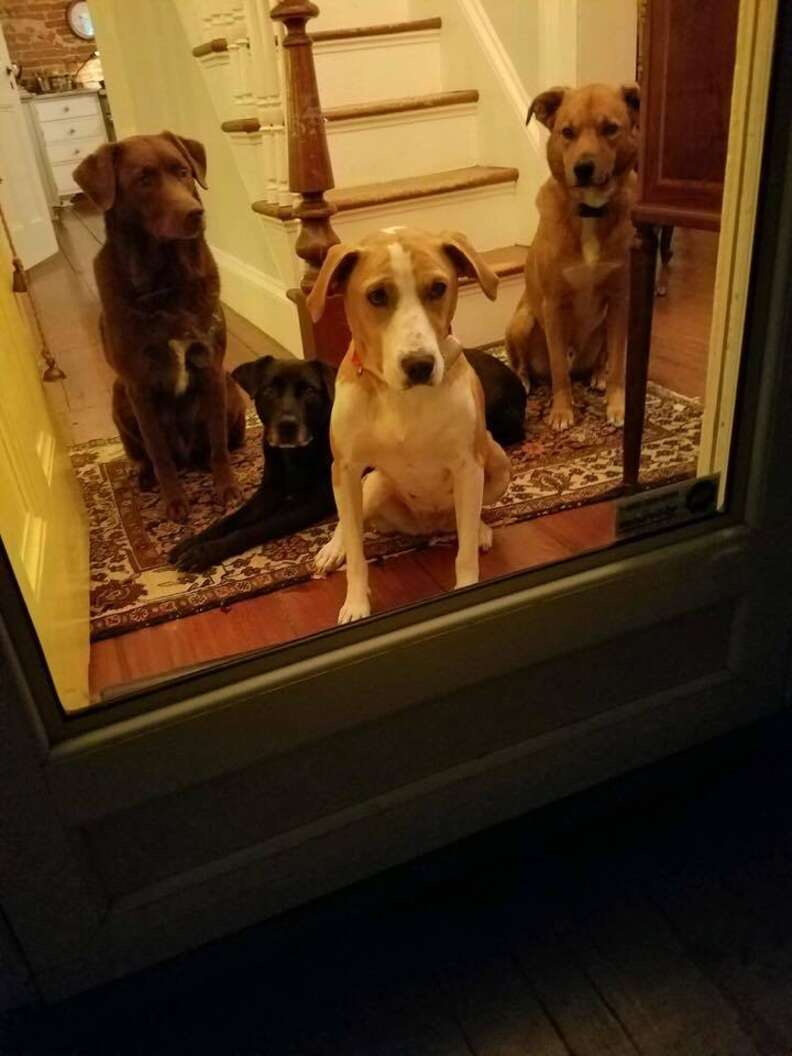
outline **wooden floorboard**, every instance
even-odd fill
[[[589,791],[325,900],[53,1008],[0,1016],[0,1048],[5,1056],[49,1056],[56,1052],[109,1056],[212,1053],[240,1056],[752,1056],[790,1056],[792,1049],[792,802],[788,794],[792,718],[786,713],[724,739],[731,747],[698,749],[610,783],[609,793]]]
[[[343,575],[336,575],[205,613],[94,643],[91,653],[91,689],[94,700],[128,682],[143,680],[241,652],[267,647],[333,627],[343,594]],[[68,378],[45,386],[66,442],[75,443],[116,434],[109,408],[113,374],[102,355],[98,332],[99,306],[91,261],[104,238],[102,217],[79,197],[57,226],[60,253],[32,270],[32,288],[45,334]],[[676,231],[668,295],[656,301],[650,374],[653,380],[685,395],[702,397],[705,389],[708,333],[718,238],[708,232]],[[561,560],[581,552],[613,543],[613,507],[606,502],[499,529],[491,552],[481,557],[482,580]],[[453,551],[449,548],[433,548],[385,562],[372,570],[373,603],[377,612],[409,605],[453,588]],[[280,345],[228,308],[227,369],[262,354],[286,355]]]

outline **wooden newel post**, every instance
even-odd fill
[[[293,214],[302,222],[295,253],[307,264],[301,286],[304,293],[311,289],[327,252],[339,240],[329,220],[336,208],[325,199],[325,192],[334,186],[323,113],[321,109],[313,56],[313,43],[306,30],[306,22],[319,14],[319,8],[310,0],[282,0],[272,9],[271,18],[284,24],[286,32],[283,40],[287,98],[287,125],[290,190],[302,196]]]

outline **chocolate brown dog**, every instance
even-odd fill
[[[149,488],[159,481],[169,519],[187,521],[188,509],[178,478],[177,466],[211,466],[218,499],[222,505],[235,504],[241,499],[229,461],[229,449],[242,443],[245,429],[244,406],[239,389],[223,368],[227,332],[220,303],[218,270],[204,237],[204,211],[196,185],[206,188],[206,154],[200,142],[165,131],[159,135],[130,137],[115,144],[106,144],[82,161],[74,173],[75,181],[105,215],[106,241],[95,260],[94,269],[103,312],[100,326],[106,359],[117,374],[113,392],[113,416],[128,456],[137,463],[140,487]]]

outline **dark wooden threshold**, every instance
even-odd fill
[[[421,176],[379,182],[347,188],[338,188],[328,192],[327,197],[339,212],[469,190],[499,184],[516,183],[520,175],[516,167],[472,166],[465,168]],[[256,213],[284,220],[293,218],[292,208],[259,201],[251,206]]]
[[[218,37],[197,46],[192,49],[192,53],[194,57],[199,58],[214,53],[222,53],[228,51],[228,46],[226,38],[222,37]]]
[[[479,102],[479,92],[475,89],[444,92],[386,100],[365,104],[354,104],[331,108],[324,111],[324,115],[328,123],[391,114],[417,112]]]
[[[353,27],[329,30],[318,30],[310,34],[314,43],[355,39],[378,36],[385,36],[430,30],[442,28],[442,20],[439,16],[425,19],[392,23]]]

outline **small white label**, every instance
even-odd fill
[[[617,538],[643,533],[684,523],[714,514],[717,510],[719,474],[697,478],[642,492],[616,500],[615,530]]]

